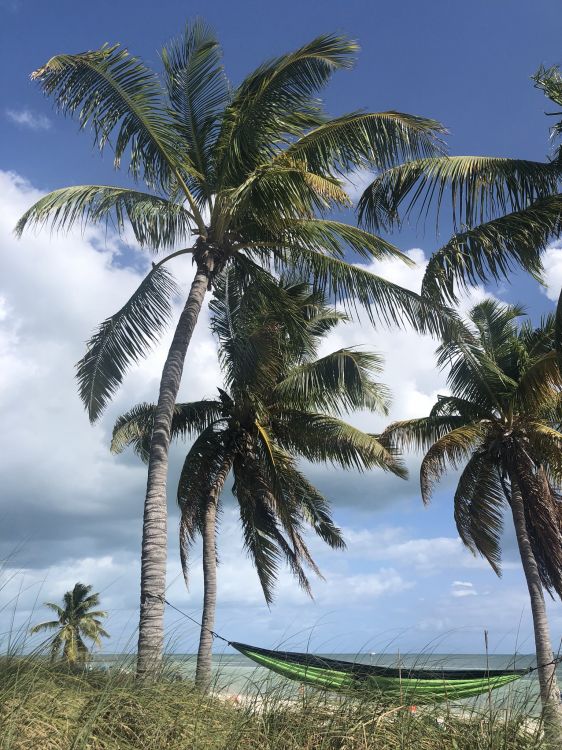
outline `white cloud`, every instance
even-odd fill
[[[28,109],[14,110],[16,109],[6,109],[5,112],[6,118],[17,125],[33,130],[38,131],[47,130],[51,128],[52,122],[49,118],[44,115],[35,113]]]
[[[562,242],[558,241],[550,245],[545,251],[542,258],[544,269],[545,293],[550,300],[557,300],[562,288]]]

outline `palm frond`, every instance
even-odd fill
[[[56,629],[60,627],[60,623],[57,619],[56,621],[48,621],[36,624],[36,625],[30,628],[30,633],[35,634],[47,630],[51,630]]]
[[[191,161],[201,178],[197,179],[193,191],[198,199],[210,202],[214,187],[214,167],[213,148],[219,129],[222,112],[229,99],[229,86],[222,63],[222,50],[212,29],[200,20],[196,20],[192,25],[187,25],[182,36],[165,46],[162,52],[166,86],[176,130],[184,145]]]
[[[179,536],[181,565],[186,584],[188,586],[189,550],[198,533],[203,533],[206,511],[218,474],[223,471],[226,463],[230,463],[235,458],[227,431],[211,424],[200,433],[187,454],[181,472],[177,492],[177,500],[181,515]],[[212,501],[217,503],[221,486]]]
[[[155,410],[155,404],[140,403],[131,409],[116,420],[113,430],[111,448],[112,453],[120,453],[127,447],[132,445],[134,451],[144,462],[148,462]],[[220,401],[212,400],[202,400],[197,402],[181,403],[175,405],[172,420],[171,433],[172,438],[190,438],[200,433],[208,427],[217,423],[222,417],[223,407]]]
[[[382,370],[382,358],[371,352],[363,352],[350,349],[340,349],[318,360],[294,367],[275,387],[271,395],[273,405],[278,401],[285,408],[320,410],[341,413],[355,409],[369,409],[386,415],[390,399],[390,392],[386,387],[373,381],[373,376]]]
[[[373,273],[342,260],[302,246],[295,248],[281,248],[273,257],[273,266],[279,269],[293,268],[300,275],[313,279],[314,287],[329,295],[347,311],[355,314],[360,307],[373,325],[380,323],[402,327],[408,324],[418,332],[438,335],[447,331],[456,317],[452,310],[397,285]]]
[[[456,414],[433,414],[428,417],[417,418],[392,422],[379,437],[384,445],[392,446],[396,452],[412,450],[427,452],[433,444],[437,442],[453,431],[467,424],[467,417]]]
[[[435,442],[429,449],[423,459],[420,470],[420,480],[423,503],[429,503],[434,486],[448,468],[458,469],[463,461],[468,461],[472,454],[482,442],[488,430],[487,424],[482,422],[465,424],[452,430]]]
[[[142,246],[155,251],[185,243],[191,235],[192,228],[190,214],[183,206],[158,196],[129,189],[100,185],[82,185],[60,189],[47,194],[34,204],[18,221],[15,231],[19,237],[27,227],[37,226],[41,227],[48,223],[56,230],[67,230],[77,223],[84,226],[89,222],[94,223],[104,222],[112,226],[121,234],[124,229],[126,220],[131,224],[137,242]]]
[[[406,471],[396,453],[382,444],[375,435],[368,434],[337,418],[324,414],[286,409],[275,414],[272,430],[279,445],[288,451],[293,452],[313,462],[328,462],[346,469],[352,468],[361,471],[376,467],[389,471],[405,479]]]
[[[539,279],[542,270],[541,254],[552,237],[558,237],[562,230],[562,194],[555,194],[538,200],[529,206],[453,236],[447,243],[432,255],[426,268],[422,285],[422,294],[449,302],[457,300],[457,288],[464,289],[479,282],[497,281],[506,276],[517,267],[521,267]]]
[[[156,342],[170,320],[172,312],[171,297],[178,293],[178,289],[170,273],[164,267],[155,267],[146,277],[125,305],[116,313],[104,321],[88,343],[88,351],[77,365],[77,375],[80,396],[92,422],[97,419],[121,383],[128,366],[147,354],[150,349]]]
[[[459,480],[454,499],[454,513],[456,525],[462,542],[475,554],[479,553],[487,560],[497,575],[501,575],[500,561],[501,557],[501,538],[503,527],[503,514],[506,503],[498,473],[497,467],[486,454],[476,453],[468,460]]]
[[[347,256],[350,250],[363,259],[369,261],[391,259],[399,259],[412,268],[416,264],[390,242],[378,236],[344,223],[329,219],[310,218],[312,219],[284,219],[280,221],[270,221],[265,228],[264,240],[269,243],[274,241],[281,247],[312,249],[343,259]],[[254,242],[256,242],[256,232],[253,232]]]
[[[222,158],[219,170],[223,187],[252,172],[258,164],[272,156],[279,144],[303,133],[309,126],[321,124],[322,120],[318,102],[313,98],[314,94],[325,85],[333,73],[338,69],[350,67],[358,48],[356,44],[341,36],[333,35],[322,35],[295,51],[265,63],[243,81],[234,94],[231,104],[227,107],[218,143]]]
[[[115,138],[112,144],[115,166],[119,167],[124,154],[130,155],[129,169],[134,178],[142,177],[148,185],[166,188],[177,182],[183,183],[181,172],[191,168],[185,158],[180,158],[174,132],[164,106],[163,91],[158,79],[140,60],[118,45],[106,45],[97,50],[73,55],[64,54],[53,57],[31,76],[39,82],[44,93],[53,97],[58,108],[65,114],[77,115],[81,129],[91,126],[95,143],[101,150],[108,144],[113,133]],[[185,186],[184,192],[196,217],[200,217],[191,195]]]
[[[432,206],[436,208],[438,220],[441,207],[446,198],[452,205],[455,230],[461,227],[471,228],[478,224],[489,221],[503,214],[522,211],[534,202],[555,192],[562,176],[560,168],[554,163],[492,157],[472,156],[439,156],[410,161],[389,169],[378,176],[362,195],[358,205],[360,222],[377,231],[393,228],[409,218],[416,207],[420,216],[427,215]]]
[[[335,170],[344,174],[356,168],[371,166],[377,169],[386,169],[393,166],[398,162],[429,156],[444,150],[440,138],[446,131],[438,122],[426,118],[394,111],[374,113],[356,112],[333,118],[313,129],[290,145],[278,158],[281,162],[291,159],[303,160],[310,172],[331,173]]]

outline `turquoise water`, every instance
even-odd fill
[[[241,654],[218,654],[213,656],[214,689],[219,692],[235,695],[262,695],[274,693],[282,697],[292,698],[299,695],[299,685],[255,664]],[[400,664],[403,668],[464,669],[524,669],[535,664],[535,657],[531,655],[514,655],[452,654],[400,654]],[[507,686],[490,693],[493,705],[498,708],[518,707],[534,714],[538,709],[538,681],[534,672]],[[394,667],[398,667],[398,656],[394,654],[358,654],[332,653],[323,656],[353,662]],[[195,654],[176,654],[167,656],[166,665],[170,673],[185,679],[194,677],[196,658]],[[133,669],[134,657],[98,654],[95,658],[95,666],[104,669]],[[487,694],[464,702],[474,707],[487,706],[491,698]],[[562,685],[562,665],[556,673]]]

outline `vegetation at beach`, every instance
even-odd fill
[[[526,712],[514,706],[509,712],[470,710],[461,716],[451,707],[427,708],[413,713],[405,707],[393,707],[375,702],[364,703],[347,699],[338,700],[316,692],[305,693],[297,701],[288,701],[283,693],[267,692],[241,703],[202,694],[192,683],[165,678],[153,684],[140,683],[130,674],[117,673],[110,675],[99,672],[70,673],[36,660],[24,659],[5,662],[0,670],[0,750],[162,750],[345,750],[537,750],[542,747],[540,722],[529,720]]]

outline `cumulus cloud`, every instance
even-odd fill
[[[23,109],[19,110],[13,109],[6,109],[5,112],[6,118],[13,123],[22,127],[37,131],[47,130],[51,128],[53,122],[46,116],[41,114],[35,113],[28,109]]]

